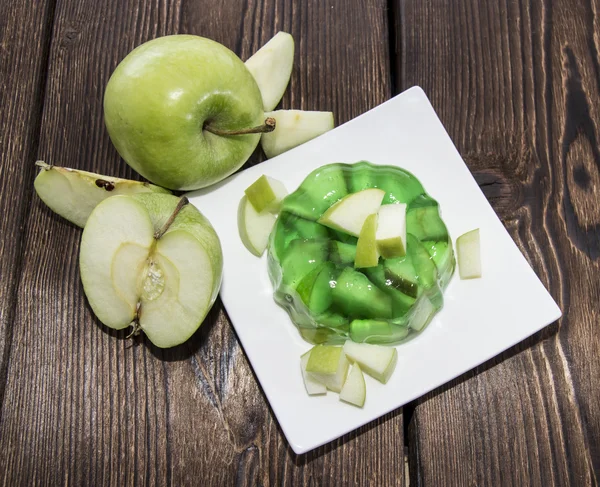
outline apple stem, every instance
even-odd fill
[[[157,240],[161,238],[166,232],[184,206],[188,204],[189,200],[185,197],[181,197],[174,210],[170,217],[168,219],[159,231],[155,232],[154,237]]]
[[[44,162],[40,160],[35,162],[35,165],[45,170],[49,170],[53,168],[53,166]]]
[[[228,130],[223,130],[212,127],[209,125],[205,125],[204,129],[216,135],[223,136],[240,135],[272,132],[276,126],[276,119],[268,116],[265,120],[264,124],[257,126],[249,128],[230,131]]]
[[[134,336],[138,336],[140,332],[141,328],[139,321],[140,314],[141,310],[141,301],[138,301],[136,305],[136,309],[135,314],[133,320],[131,324],[133,328],[132,332],[128,335],[127,334],[126,339],[128,339]]]

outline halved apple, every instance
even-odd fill
[[[388,381],[395,368],[397,361],[397,348],[363,343],[356,343],[349,340],[344,343],[344,352],[348,359],[353,363],[358,363],[366,373],[384,384]]]
[[[354,263],[354,268],[361,268],[374,267],[378,265],[379,255],[376,239],[376,233],[378,228],[377,215],[375,212],[367,217],[360,232],[356,248],[356,255]]]
[[[333,229],[358,237],[365,222],[368,216],[378,212],[382,201],[385,195],[385,191],[376,188],[373,188],[349,194],[331,206],[318,220],[319,223]]]
[[[152,193],[172,194],[169,190],[148,183],[106,176],[84,171],[50,165],[42,161],[37,161],[36,165],[42,169],[34,181],[34,187],[38,195],[47,206],[56,213],[78,226],[83,228],[92,211],[100,202],[111,196],[127,194]]]
[[[280,110],[266,113],[265,117],[275,118],[276,122],[275,130],[265,133],[261,137],[261,145],[265,154],[268,158],[272,158],[297,146],[315,138],[320,135],[334,128],[334,120],[332,112],[293,110]]]
[[[482,275],[480,249],[480,233],[479,229],[475,229],[458,237],[456,244],[459,272],[460,278],[465,279],[480,278]]]
[[[350,403],[359,407],[363,407],[366,399],[366,386],[363,374],[359,365],[355,363],[350,371],[339,395],[340,400]]]
[[[309,395],[317,395],[326,394],[327,390],[326,386],[310,377],[306,370],[311,351],[310,350],[301,356],[301,370],[304,382],[305,387]]]
[[[260,90],[262,97],[265,111],[270,111],[274,109],[281,99],[290,79],[293,65],[294,55],[294,42],[293,38],[290,34],[280,31],[244,63],[253,76]]]
[[[249,201],[246,195],[241,200],[238,209],[238,229],[241,240],[245,247],[253,254],[260,257],[264,252],[268,244],[269,235],[276,221],[276,216],[267,211],[259,213]]]
[[[400,204],[389,204],[381,206],[378,213],[378,223],[376,235],[377,246],[382,257],[389,259],[406,255],[406,204]]]
[[[349,363],[345,356],[342,346],[322,345],[318,345],[311,349],[306,368],[309,377],[318,382],[325,385],[328,389],[339,393],[346,379]]]
[[[93,311],[102,323],[111,328],[122,329],[132,325],[134,334],[144,331],[152,343],[161,348],[171,347],[184,342],[198,329],[215,300],[221,283],[222,267],[222,253],[219,239],[209,221],[184,198],[159,194],[142,194],[131,196],[120,195],[106,199],[93,210],[83,231],[80,249],[80,271],[85,293]]]
[[[268,211],[274,213],[278,212],[280,208],[282,200],[288,193],[283,183],[266,175],[263,175],[245,190],[245,193],[253,207],[258,212]]]

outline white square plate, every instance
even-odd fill
[[[295,453],[304,453],[339,437],[413,400],[500,353],[559,318],[562,313],[514,243],[481,191],[435,113],[424,92],[416,86],[326,134],[281,155],[235,175],[217,186],[190,194],[190,201],[210,219],[221,240],[224,256],[224,275],[221,298],[245,351],[286,437]],[[266,255],[257,259],[244,248],[237,231],[237,207],[245,189],[263,173],[280,180],[293,192],[310,172],[322,165],[334,162],[352,163],[365,159],[376,164],[401,166],[416,175],[428,193],[438,201],[452,239],[478,226],[481,234],[483,279],[460,281],[456,272],[444,295],[445,305],[424,332],[412,341],[398,346],[399,359],[396,370],[385,386],[367,376],[367,399],[363,409],[340,402],[336,393],[311,397],[306,394],[300,371],[300,356],[312,346],[302,339],[285,311],[274,302],[267,270]]]

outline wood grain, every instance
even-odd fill
[[[43,102],[52,14],[54,7],[54,1],[40,1],[30,8],[21,2],[3,2],[0,6],[0,110],[0,155],[0,211],[3,216],[0,220],[0,336],[0,406],[4,397],[11,343],[15,332],[14,321],[16,294],[23,251],[24,221],[29,210],[32,192],[30,181],[34,172],[33,161],[37,149],[41,115],[41,106]]]
[[[479,181],[495,181],[490,200],[511,234],[565,314],[558,323],[461,378],[419,400],[410,427],[411,475],[416,485],[577,485],[598,485],[600,468],[600,336],[598,332],[600,287],[600,201],[598,197],[600,170],[599,126],[600,114],[600,4],[594,0],[520,1],[480,2],[468,0],[445,2],[435,0],[430,2],[395,2],[395,16],[401,48],[396,65],[400,89],[419,84],[425,89],[455,143]]]
[[[200,331],[187,343],[170,351],[157,350],[144,340],[136,344],[124,339],[125,333],[110,332],[93,317],[79,281],[77,261],[80,231],[54,215],[35,197],[27,218],[23,265],[14,314],[14,333],[0,426],[0,463],[5,483],[23,485],[37,484],[114,485],[403,485],[403,423],[401,410],[308,455],[296,456],[290,450],[261,391],[221,305],[217,304]],[[52,163],[126,177],[137,177],[118,157],[109,140],[102,122],[102,94],[108,78],[120,59],[135,46],[148,39],[177,32],[203,35],[220,41],[245,59],[280,29],[292,33],[296,41],[294,75],[281,107],[332,110],[340,124],[386,100],[391,95],[386,6],[383,1],[288,2],[281,0],[234,2],[139,0],[112,0],[99,3],[88,0],[59,2],[55,14],[37,157]],[[29,189],[34,174],[27,173]]]

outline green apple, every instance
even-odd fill
[[[257,212],[268,211],[274,213],[278,213],[283,199],[288,193],[284,185],[280,181],[265,175],[263,175],[244,191],[248,199]]]
[[[379,255],[376,239],[376,234],[378,227],[378,216],[376,212],[367,217],[360,232],[356,248],[356,255],[354,263],[354,268],[361,268],[374,267],[378,265]]]
[[[309,395],[317,395],[326,394],[327,390],[326,386],[317,381],[310,377],[306,371],[306,367],[310,356],[310,350],[301,356],[301,370],[304,382],[305,387]]]
[[[358,237],[366,219],[370,215],[378,212],[382,201],[385,195],[385,191],[375,188],[371,188],[347,195],[335,203],[319,218],[318,223],[339,231]]]
[[[123,329],[133,325],[133,335],[143,331],[156,346],[166,348],[183,343],[198,329],[215,300],[220,287],[222,272],[222,252],[218,237],[207,219],[192,205],[187,204],[187,199],[163,194],[140,194],[131,196],[120,195],[106,199],[93,210],[84,228],[80,249],[80,272],[84,290],[93,311],[100,321],[110,328]]]
[[[378,215],[378,225],[376,235],[377,246],[382,257],[386,259],[390,259],[406,255],[406,204],[401,203],[399,204],[390,204],[381,206]]]
[[[311,349],[306,368],[309,377],[318,382],[325,385],[328,389],[339,393],[346,379],[349,363],[345,356],[342,346],[324,345],[317,345]]]
[[[360,365],[361,369],[366,373],[384,384],[388,381],[396,366],[398,354],[396,348],[378,345],[374,345],[365,343],[356,343],[349,340],[344,343],[344,352],[350,361]]]
[[[264,252],[268,244],[269,236],[276,220],[276,216],[267,211],[258,213],[249,201],[247,196],[243,196],[238,207],[238,229],[241,240],[245,247],[253,254],[260,257]]]
[[[276,126],[274,130],[268,133],[264,133],[261,139],[261,145],[265,154],[268,158],[272,158],[297,146],[315,138],[320,135],[334,128],[334,120],[332,112],[294,110],[280,110],[266,113],[266,117],[276,120]]]
[[[340,393],[339,399],[359,407],[363,407],[366,399],[366,386],[364,376],[360,367],[357,363],[355,363],[349,373]]]
[[[78,226],[83,228],[92,210],[102,201],[111,196],[127,194],[150,193],[162,193],[171,194],[168,190],[148,183],[100,175],[94,173],[57,166],[50,165],[38,160],[35,164],[42,168],[34,182],[34,187],[38,195],[47,206],[56,213]]]
[[[264,109],[266,111],[270,111],[274,109],[281,99],[286,89],[290,79],[293,65],[294,55],[294,42],[293,38],[290,34],[280,31],[252,56],[246,61],[245,65],[252,74],[260,90],[262,96]]]
[[[261,94],[255,80],[242,61],[232,52],[221,44],[205,38],[189,35],[174,35],[155,39],[141,45],[128,54],[116,68],[107,85],[104,98],[105,123],[110,137],[119,153],[127,163],[143,176],[156,184],[170,189],[189,190],[205,187],[221,180],[235,171],[247,160],[259,142],[261,132],[274,129],[274,120],[265,123]]]
[[[482,275],[480,249],[480,233],[479,229],[475,229],[464,234],[457,238],[456,244],[459,273],[461,279],[465,279],[480,278]]]

